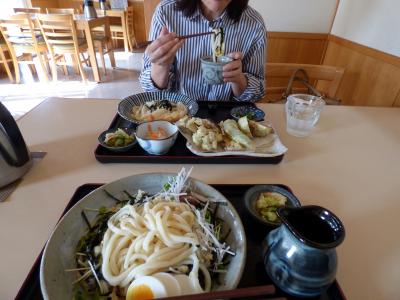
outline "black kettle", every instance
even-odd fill
[[[23,176],[32,166],[32,158],[19,129],[13,117],[4,105],[0,101],[0,188],[8,184],[13,182]]]

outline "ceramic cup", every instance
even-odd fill
[[[201,58],[202,77],[205,83],[213,85],[217,84],[221,84],[224,83],[223,78],[222,72],[223,66],[232,61],[233,61],[233,59],[227,56],[222,56],[218,57],[217,62],[213,62],[212,56],[205,56]]]
[[[168,152],[175,142],[178,135],[178,130],[177,126],[167,121],[153,121],[151,122],[146,122],[142,123],[137,127],[135,135],[137,140],[139,144],[144,150],[150,154],[157,155],[162,155]],[[148,135],[149,131],[155,132],[161,129],[167,134],[164,138],[156,139],[149,138]]]

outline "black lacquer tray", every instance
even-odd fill
[[[202,164],[277,164],[282,161],[284,154],[273,157],[230,156],[217,156],[213,157],[199,156],[192,153],[186,146],[186,138],[179,134],[175,143],[169,152],[161,156],[149,155],[137,144],[127,152],[113,152],[99,145],[97,147],[94,152],[96,159],[102,163],[179,163]],[[199,101],[199,110],[196,115],[198,117],[211,119],[217,122],[231,118],[230,111],[233,107],[246,105],[255,106],[253,103],[245,103],[229,101],[225,102],[207,101]],[[123,119],[117,114],[112,121],[108,129],[120,127],[127,128],[135,127],[136,125]]]
[[[246,211],[243,199],[245,192],[254,185],[243,185],[218,184],[212,186],[222,193],[233,205],[236,209],[243,223],[246,232],[247,244],[247,256],[245,269],[241,280],[238,287],[248,287],[268,284],[272,283],[266,272],[262,261],[261,248],[262,241],[270,230],[255,222],[250,215]],[[34,300],[43,299],[41,294],[39,277],[40,271],[40,263],[42,252],[41,252],[31,269],[15,299],[19,300],[26,299]],[[301,299],[322,300],[344,300],[346,299],[337,281],[335,281],[325,293],[319,297],[309,298],[303,298]],[[84,184],[77,189],[71,199],[64,211],[63,215],[75,204],[82,198],[95,189],[101,186],[101,184]],[[273,297],[283,296],[289,300],[300,299],[295,297],[290,296],[277,289],[277,293]],[[287,186],[279,185],[282,187],[290,190]],[[254,297],[250,299],[259,299]]]

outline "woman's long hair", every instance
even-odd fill
[[[230,18],[236,22],[239,21],[243,12],[248,5],[249,0],[233,0],[228,4],[227,9],[226,8],[229,18]],[[187,17],[189,17],[193,15],[198,7],[199,7],[201,0],[177,0],[176,3],[176,9],[183,12],[183,14]]]

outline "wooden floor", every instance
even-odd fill
[[[58,77],[59,81],[56,83],[41,83],[37,76],[33,76],[26,65],[20,66],[22,77],[22,84],[11,84],[5,74],[0,79],[0,100],[11,112],[16,120],[48,97],[89,98],[121,99],[132,94],[139,84],[138,79],[141,67],[141,62],[143,53],[126,53],[122,51],[118,51],[115,53],[117,69],[112,69],[108,60],[106,61],[107,69],[107,76],[102,75],[104,82],[98,84],[93,81],[93,76],[90,68],[85,69],[90,81],[87,84],[83,83],[80,76],[75,74],[72,68],[68,68],[70,76],[65,76],[60,67],[58,71]]]

